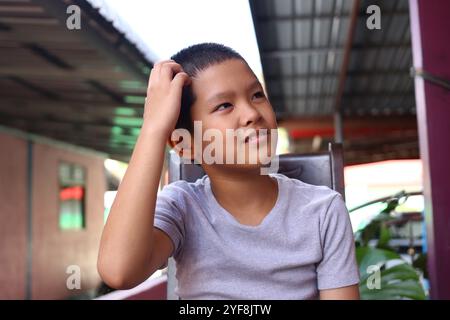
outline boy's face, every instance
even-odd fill
[[[244,164],[247,168],[250,164],[260,166],[262,161],[261,154],[265,152],[266,158],[273,156],[276,142],[276,130],[277,126],[275,114],[271,105],[265,94],[262,86],[245,62],[238,59],[230,59],[218,64],[213,65],[202,71],[192,80],[192,89],[196,99],[191,108],[191,117],[193,121],[200,121],[202,129],[202,147],[203,163],[208,163],[204,157],[212,154],[215,159],[222,159],[222,163],[231,164],[229,159],[233,158],[233,164]],[[221,137],[222,142],[215,141],[215,150],[211,150],[211,146],[205,150],[217,137]],[[204,133],[210,131],[209,141],[205,141]],[[245,156],[244,163],[237,160]],[[235,133],[234,138],[229,139],[231,133]]]

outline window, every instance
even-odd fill
[[[59,226],[61,230],[80,230],[85,228],[85,169],[81,166],[76,164],[72,164],[64,162],[60,162],[59,167]]]

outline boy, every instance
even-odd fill
[[[357,299],[359,275],[355,259],[353,236],[348,214],[341,195],[326,187],[314,186],[277,174],[261,175],[262,158],[258,156],[255,163],[247,160],[265,146],[274,144],[276,139],[272,133],[277,126],[275,115],[260,83],[243,58],[233,50],[220,44],[204,43],[183,49],[169,60],[157,63],[151,72],[147,94],[143,125],[126,173],[120,186],[102,235],[98,264],[99,273],[107,284],[118,289],[132,288],[143,281],[159,268],[163,267],[170,256],[174,256],[177,264],[178,287],[175,292],[183,299]],[[233,161],[243,151],[246,157],[245,163],[211,163],[203,159],[207,146],[205,140],[201,145],[189,144],[192,150],[183,150],[182,155],[200,162],[207,175],[193,183],[178,181],[167,186],[156,196],[164,157],[165,143],[175,128],[193,131],[193,122],[201,123],[203,131],[214,130],[221,137],[225,137],[227,130],[253,130],[254,134],[244,134],[243,139],[233,139],[233,145],[224,138],[214,155],[216,159],[226,159],[225,155],[231,152]],[[273,156],[273,149],[269,148],[268,156]],[[181,141],[172,139],[171,146]]]

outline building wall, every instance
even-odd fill
[[[100,238],[103,225],[103,199],[106,188],[104,169],[104,157],[92,153],[80,152],[76,149],[46,142],[33,141],[30,155],[31,179],[31,231],[29,236],[27,230],[28,213],[27,206],[28,193],[27,146],[27,139],[14,137],[0,132],[0,216],[2,220],[0,224],[0,298],[30,299],[63,299],[83,293],[98,286],[100,281],[96,266]],[[58,163],[61,161],[82,165],[86,171],[85,222],[86,228],[82,230],[60,230],[59,225],[59,196]],[[69,290],[65,284],[70,274],[66,273],[68,266],[79,266],[81,281],[81,289]],[[27,258],[28,238],[31,251],[31,282],[27,284]]]
[[[27,142],[21,139],[0,132],[0,225],[0,299],[24,299],[26,295],[26,285],[25,281],[26,277],[27,233],[27,207],[28,203],[27,194]]]
[[[69,275],[66,271],[68,266],[75,265],[80,267],[81,275],[81,290],[90,289],[98,285],[100,279],[98,275],[96,266],[99,242],[103,225],[103,199],[106,186],[104,171],[104,158],[88,156],[42,144],[35,144],[33,151],[33,245],[33,269],[32,276],[33,280],[32,293],[32,299],[54,299],[63,298],[78,293],[74,290],[67,290],[66,281]],[[86,229],[78,231],[59,230],[58,173],[58,164],[61,160],[81,165],[86,168]]]

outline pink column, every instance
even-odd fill
[[[446,81],[450,81],[450,0],[409,0],[414,68],[423,71],[438,80],[438,84],[418,76],[415,79],[415,92],[421,156],[424,168],[425,211],[428,237],[428,262],[431,290],[431,298],[436,299],[450,299],[450,90],[446,87]]]

